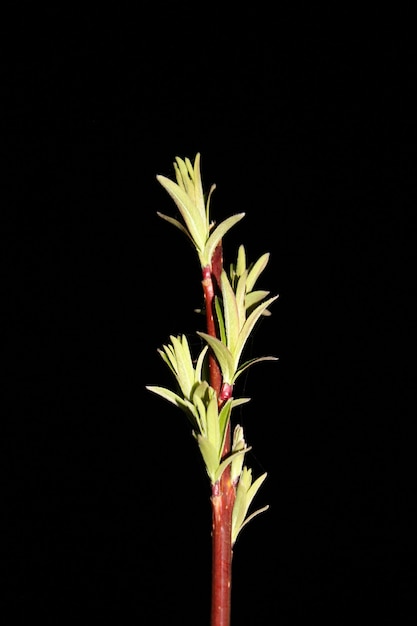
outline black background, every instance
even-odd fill
[[[226,13],[224,7],[147,6],[140,9],[54,9],[18,16],[4,83],[6,111],[3,120],[6,151],[4,233],[11,244],[3,266],[11,280],[5,299],[10,318],[5,325],[14,357],[7,362],[5,382],[18,412],[5,436],[6,450],[17,449],[5,466],[11,536],[6,543],[13,615],[9,623],[104,624],[210,623],[210,486],[185,417],[145,389],[145,385],[172,383],[157,350],[173,334],[186,333],[197,350],[196,330],[204,329],[195,311],[202,303],[198,258],[181,233],[157,217],[156,210],[175,216],[175,206],[156,180],[156,173],[172,177],[174,157],[201,157],[204,188],[216,183],[211,214],[218,221],[243,210],[247,215],[224,238],[225,263],[233,262],[242,242],[251,262],[267,251],[272,254],[259,286],[279,295],[270,317],[262,320],[249,347],[250,356],[275,355],[280,361],[253,366],[237,391],[253,399],[237,413],[253,451],[247,457],[255,475],[269,472],[255,503],[271,508],[248,525],[235,544],[231,624],[288,625],[315,618],[322,623],[368,623],[388,616],[401,623],[415,616],[416,570],[413,410],[415,402],[411,368],[414,293],[411,180],[415,170],[415,47],[407,15],[309,9],[282,4],[276,11],[258,6]]]

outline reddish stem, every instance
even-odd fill
[[[206,320],[206,324],[207,334],[216,337],[216,329],[213,308],[215,294],[210,265],[203,268],[203,278],[202,282],[205,300]],[[221,386],[222,380],[220,368],[211,350],[209,351],[209,357],[210,386],[216,391],[218,398],[220,395]]]
[[[231,470],[229,465],[223,473],[219,481],[212,485],[211,501],[212,505],[212,585],[211,608],[211,626],[230,626],[231,600],[232,548],[231,536],[232,516],[235,494],[235,489],[231,481]],[[216,338],[217,332],[214,317],[214,298],[220,289],[220,280],[223,267],[222,246],[220,242],[215,251],[212,260],[212,265],[203,268],[203,287],[205,300],[207,333]],[[229,385],[222,386],[222,380],[221,371],[217,361],[212,353],[209,353],[210,384],[216,391],[220,407],[231,394],[232,390]],[[229,423],[227,429],[222,457],[223,458],[231,451],[231,428]]]
[[[230,626],[231,602],[232,558],[231,532],[232,522],[232,514],[235,497],[235,491],[230,479],[230,465],[224,472],[219,482],[212,486],[212,578],[211,611],[211,626]]]

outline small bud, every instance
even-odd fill
[[[220,401],[224,402],[231,398],[233,393],[233,386],[228,383],[224,383],[222,386],[219,399]]]

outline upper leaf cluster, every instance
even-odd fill
[[[159,212],[158,215],[182,231],[192,242],[197,252],[202,267],[210,266],[214,251],[220,241],[229,229],[244,217],[244,212],[229,217],[214,228],[214,223],[210,223],[210,202],[212,193],[216,185],[211,186],[206,202],[201,179],[200,164],[200,153],[197,153],[193,166],[189,158],[184,160],[177,156],[174,165],[177,183],[162,175],[157,175],[157,179],[174,201],[183,219],[183,223],[176,219]]]

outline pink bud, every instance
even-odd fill
[[[228,400],[232,395],[233,391],[233,386],[228,383],[224,383],[222,386],[220,394],[220,398],[223,402],[224,401]]]

